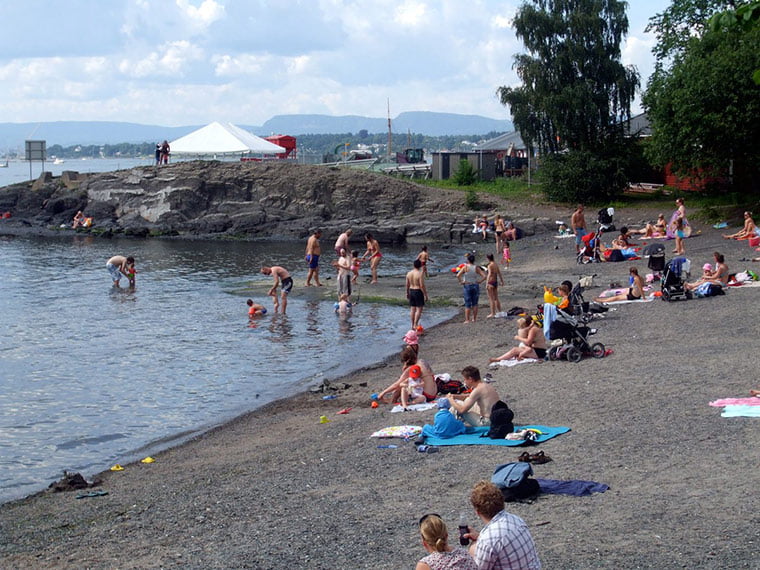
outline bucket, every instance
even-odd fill
[[[753,238],[749,238],[748,242],[750,247],[756,247],[760,246],[760,237],[751,237]]]

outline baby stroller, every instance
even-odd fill
[[[582,241],[583,245],[580,249],[577,255],[577,263],[582,264],[600,262],[601,260],[601,255],[599,247],[599,237],[602,232],[592,232],[583,236]]]
[[[585,316],[576,317],[565,311],[556,309],[556,318],[550,325],[550,339],[555,341],[560,340],[561,344],[556,344],[549,349],[548,356],[550,360],[559,360],[563,358],[571,362],[577,363],[586,355],[590,355],[596,358],[601,358],[605,356],[606,352],[605,346],[599,342],[591,344],[588,338],[598,331],[587,326],[588,320]]]
[[[651,269],[656,279],[660,278],[665,268],[665,246],[661,243],[655,243],[647,246],[642,250],[642,254],[644,257],[648,257],[648,268]]]
[[[602,208],[598,213],[598,217],[597,221],[599,225],[600,229],[599,233],[606,232],[615,231],[616,229],[613,220],[614,212],[614,208],[610,207],[606,208]]]
[[[691,293],[685,289],[684,285],[685,279],[690,270],[690,261],[683,257],[676,257],[668,262],[661,280],[661,298],[665,301],[672,301],[691,298]]]

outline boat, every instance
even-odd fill
[[[63,159],[59,158],[55,158],[53,162],[54,165],[59,165],[64,163],[65,162]]]
[[[6,159],[4,163],[0,163],[0,168],[8,168],[9,166],[8,160]]]

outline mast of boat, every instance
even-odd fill
[[[387,113],[388,129],[387,152],[387,156],[390,158],[392,155],[392,133],[390,113],[389,98],[387,100]]]

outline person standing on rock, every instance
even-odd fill
[[[411,329],[417,331],[425,303],[428,299],[428,295],[425,284],[425,277],[420,259],[415,259],[413,263],[413,269],[406,274],[406,293],[410,306]]]
[[[366,233],[365,236],[367,248],[362,258],[364,261],[369,255],[371,273],[372,277],[371,278],[370,284],[374,284],[378,283],[377,269],[379,265],[382,255],[380,250],[379,243],[373,236],[371,233]]]
[[[265,275],[272,275],[274,279],[274,283],[266,295],[273,297],[274,307],[274,312],[277,313],[280,306],[277,297],[277,288],[281,285],[281,300],[282,314],[286,314],[287,298],[293,286],[293,282],[292,278],[287,270],[280,266],[262,266],[261,273]]]
[[[335,243],[334,248],[335,252],[339,257],[341,255],[340,251],[345,249],[346,253],[350,251],[349,246],[349,241],[352,234],[352,229],[348,228],[345,232],[341,233]]]
[[[161,164],[169,164],[170,146],[167,140],[164,140],[161,146]]]
[[[319,258],[321,254],[321,248],[319,240],[322,234],[321,230],[317,229],[313,233],[308,239],[306,247],[305,258],[308,264],[308,272],[305,284],[307,287],[312,285],[311,281],[314,280],[316,286],[322,286],[322,284],[319,280]]]
[[[570,225],[571,230],[575,233],[575,238],[576,254],[579,253],[583,245],[582,239],[586,234],[586,223],[584,213],[584,208],[583,204],[579,204],[576,210],[572,215]]]

